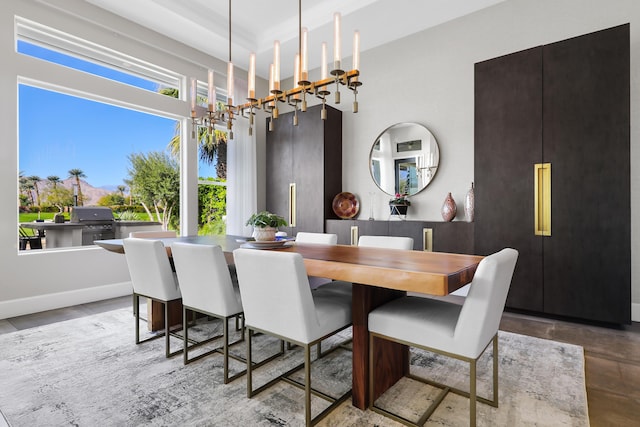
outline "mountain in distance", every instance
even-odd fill
[[[118,191],[116,186],[112,186],[94,187],[84,180],[80,178],[80,184],[85,206],[96,205],[99,199],[104,196]],[[73,186],[76,182],[76,179],[72,177],[62,180],[60,184],[57,184],[73,190]]]
[[[116,185],[103,185],[105,186],[96,187],[99,189],[103,189],[109,192],[110,193],[119,192],[118,190],[118,186]],[[125,193],[126,195],[126,190]]]

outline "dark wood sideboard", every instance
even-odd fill
[[[630,41],[628,24],[538,47],[475,64],[475,254],[486,255],[507,246],[515,248],[520,252],[506,307],[548,314],[619,324],[631,322],[630,181]],[[549,235],[535,235],[534,230],[536,207],[534,201],[534,164],[551,164]]]
[[[409,220],[405,221],[391,220],[387,221],[379,220],[357,220],[340,219],[336,220],[327,220],[325,228],[327,233],[334,233],[338,235],[338,243],[347,245],[352,244],[357,244],[357,237],[363,235],[405,236],[414,238],[414,250],[428,250],[436,252],[443,252],[469,254],[474,254],[474,223],[458,221],[450,222],[420,221]]]

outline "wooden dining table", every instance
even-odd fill
[[[445,296],[471,282],[478,265],[483,257],[471,255],[338,245],[303,244],[291,243],[275,250],[302,254],[308,275],[353,282],[352,316],[353,324],[353,346],[352,405],[365,410],[369,405],[369,372],[371,368],[369,361],[368,313],[388,301],[404,296],[408,291],[437,296]],[[374,400],[409,372],[409,355],[407,346],[379,339],[375,344],[376,352]],[[235,236],[183,236],[185,237],[159,239],[166,245],[169,256],[172,243],[178,241],[200,244],[220,244],[229,264],[233,263],[232,252],[243,244],[243,238]],[[94,243],[113,252],[124,253],[122,239],[94,241]]]

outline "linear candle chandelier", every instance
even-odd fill
[[[307,95],[314,96],[322,101],[321,120],[326,120],[327,114],[325,108],[330,85],[336,84],[334,103],[339,105],[341,101],[340,86],[345,86],[354,93],[353,112],[358,113],[358,103],[357,99],[358,89],[362,84],[359,77],[360,55],[360,39],[358,30],[354,31],[352,65],[351,71],[342,69],[341,40],[341,13],[335,13],[333,17],[334,35],[333,54],[333,69],[328,73],[327,48],[325,41],[321,46],[321,60],[320,79],[316,81],[309,81],[308,64],[308,30],[302,27],[301,0],[298,1],[299,5],[298,52],[295,57],[293,81],[298,83],[292,88],[287,90],[282,89],[280,83],[280,41],[274,41],[274,59],[269,72],[269,95],[261,98],[255,96],[255,76],[256,58],[255,53],[251,53],[249,60],[247,102],[241,105],[233,106],[233,67],[231,59],[231,0],[229,0],[229,58],[227,74],[227,84],[228,101],[222,110],[216,110],[215,99],[215,87],[213,83],[213,70],[209,70],[208,93],[208,109],[204,117],[198,118],[195,111],[196,83],[192,78],[191,103],[191,115],[194,128],[193,135],[197,126],[208,126],[209,136],[213,137],[213,124],[218,123],[225,123],[229,133],[229,139],[233,139],[233,121],[237,115],[249,119],[249,135],[252,135],[255,111],[262,109],[270,114],[269,130],[273,130],[273,121],[279,117],[279,103],[286,103],[294,108],[293,124],[298,125],[298,111],[305,112],[307,108]]]

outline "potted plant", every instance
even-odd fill
[[[251,225],[254,229],[253,236],[256,241],[274,241],[277,230],[278,227],[288,225],[284,218],[275,214],[265,211],[253,214],[247,221],[245,225]]]
[[[393,215],[406,215],[408,207],[411,205],[408,195],[404,194],[396,193],[393,199],[389,200],[390,214]]]

